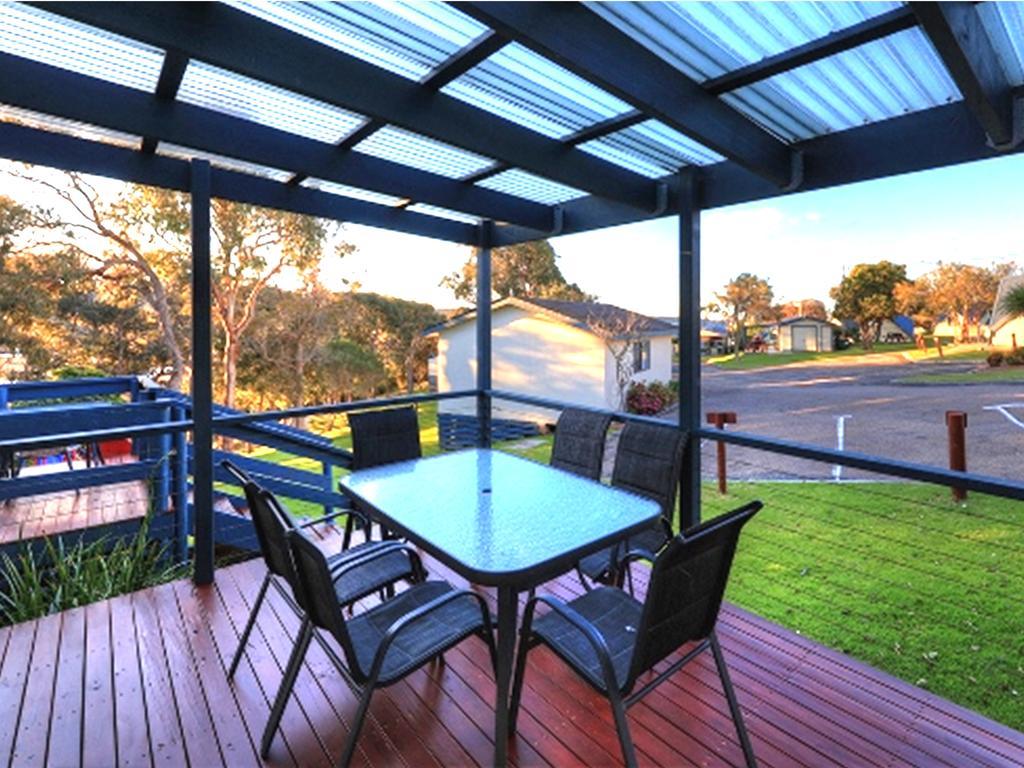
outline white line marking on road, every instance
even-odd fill
[[[845,431],[845,421],[853,416],[849,414],[836,416],[837,444],[837,451],[844,451]],[[833,466],[832,473],[833,480],[840,483],[843,465],[837,464]]]
[[[984,406],[982,410],[997,411],[1007,418],[1009,421],[1024,430],[1024,421],[1022,421],[1010,413],[1008,409],[1020,409],[1024,408],[1024,403],[1009,403],[997,405]]]

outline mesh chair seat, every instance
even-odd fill
[[[474,599],[457,599],[417,621],[407,631],[401,631],[387,651],[377,684],[385,685],[402,677],[442,650],[483,629],[479,604]],[[440,581],[428,581],[415,586],[391,599],[346,622],[353,648],[363,670],[370,670],[377,652],[390,626],[399,619],[436,598],[454,591],[450,584]]]
[[[628,683],[630,665],[643,609],[642,604],[622,590],[606,587],[597,587],[571,602],[567,605],[590,623],[604,639],[609,649],[616,682],[621,690]],[[550,612],[535,620],[533,624],[534,633],[567,662],[581,673],[589,683],[605,693],[607,688],[601,663],[586,636],[558,613]]]
[[[332,573],[368,555],[389,548],[394,549],[391,553],[375,559],[366,566],[355,565],[349,569],[345,569],[344,575],[334,583],[335,593],[339,602],[346,605],[400,581],[414,576],[414,565],[404,549],[394,546],[395,542],[367,542],[338,553],[328,558],[328,566]]]
[[[619,559],[629,550],[640,549],[656,554],[667,542],[669,538],[666,534],[664,524],[659,520],[652,528],[630,536],[627,542],[621,542],[582,558],[578,564],[579,570],[592,581],[604,581],[617,571]]]

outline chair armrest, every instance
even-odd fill
[[[481,596],[469,590],[453,590],[428,602],[397,620],[388,627],[375,656],[371,673],[371,677],[376,677],[393,642],[402,631],[437,610],[458,599],[469,597],[477,602],[481,610],[482,622],[487,632],[492,632],[491,616],[486,603]]]
[[[363,566],[373,561],[392,554],[398,551],[404,551],[409,558],[413,573],[418,574],[423,573],[423,567],[417,552],[404,542],[394,541],[393,545],[389,542],[377,548],[373,551],[339,564],[331,570],[332,581],[337,581],[350,571]]]
[[[606,684],[610,690],[618,688],[611,660],[610,652],[604,638],[591,623],[568,605],[562,601],[546,595],[539,595],[528,601],[525,611],[523,626],[528,627],[532,621],[532,616],[537,603],[542,603],[548,607],[566,621],[586,638],[597,656],[601,665]]]
[[[629,550],[617,559],[617,565],[621,567],[626,565],[634,561],[643,560],[654,562],[656,555],[648,549],[638,548]]]
[[[298,528],[304,529],[320,523],[329,522],[343,515],[354,515],[359,518],[364,524],[368,522],[366,516],[353,507],[352,508],[340,509],[336,511],[318,518],[307,521],[297,525]]]

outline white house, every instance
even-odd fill
[[[672,341],[676,330],[671,324],[607,304],[540,299],[505,298],[492,304],[492,388],[599,408],[620,409],[615,360],[611,348],[629,345],[624,360],[629,367],[632,381],[668,381],[672,374]],[[426,331],[438,335],[436,366],[438,392],[472,389],[476,384],[476,348],[475,311],[466,312]],[[495,399],[493,408],[494,418],[549,423],[557,416],[551,411]],[[475,414],[475,403],[448,400],[439,402],[439,413]],[[615,329],[617,337],[607,342],[594,329]]]
[[[992,345],[1007,348],[1024,346],[1024,317],[1012,315],[1004,310],[1003,305],[1004,298],[1011,290],[1024,286],[1024,275],[1011,275],[1002,279],[998,287],[996,297],[992,311],[989,328],[990,334],[989,338]]]

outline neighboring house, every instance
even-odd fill
[[[914,324],[912,319],[905,315],[896,315],[889,319],[883,320],[879,332],[878,341],[885,343],[896,343],[910,341],[914,340]]]
[[[1011,275],[1002,279],[998,287],[989,325],[989,340],[992,345],[1004,347],[1024,346],[1024,318],[1017,316],[1013,316],[1004,311],[1002,306],[1004,298],[1009,291],[1024,285],[1024,275]]]
[[[626,361],[632,368],[632,381],[670,380],[672,372],[672,341],[677,329],[672,324],[606,304],[540,299],[505,298],[492,304],[492,388],[599,408],[619,409],[615,360],[604,339],[593,331],[595,323],[607,327],[623,327],[634,317],[635,329],[628,339],[616,343],[629,343]],[[425,331],[438,336],[436,366],[438,392],[472,389],[476,386],[476,311],[469,311]],[[494,399],[493,418],[544,424],[552,423],[557,415],[553,411]],[[447,400],[439,402],[439,414],[475,415],[475,403]]]
[[[777,338],[778,348],[781,352],[804,351],[822,352],[833,350],[833,337],[837,326],[830,322],[810,317],[794,317],[782,321],[777,324]]]

